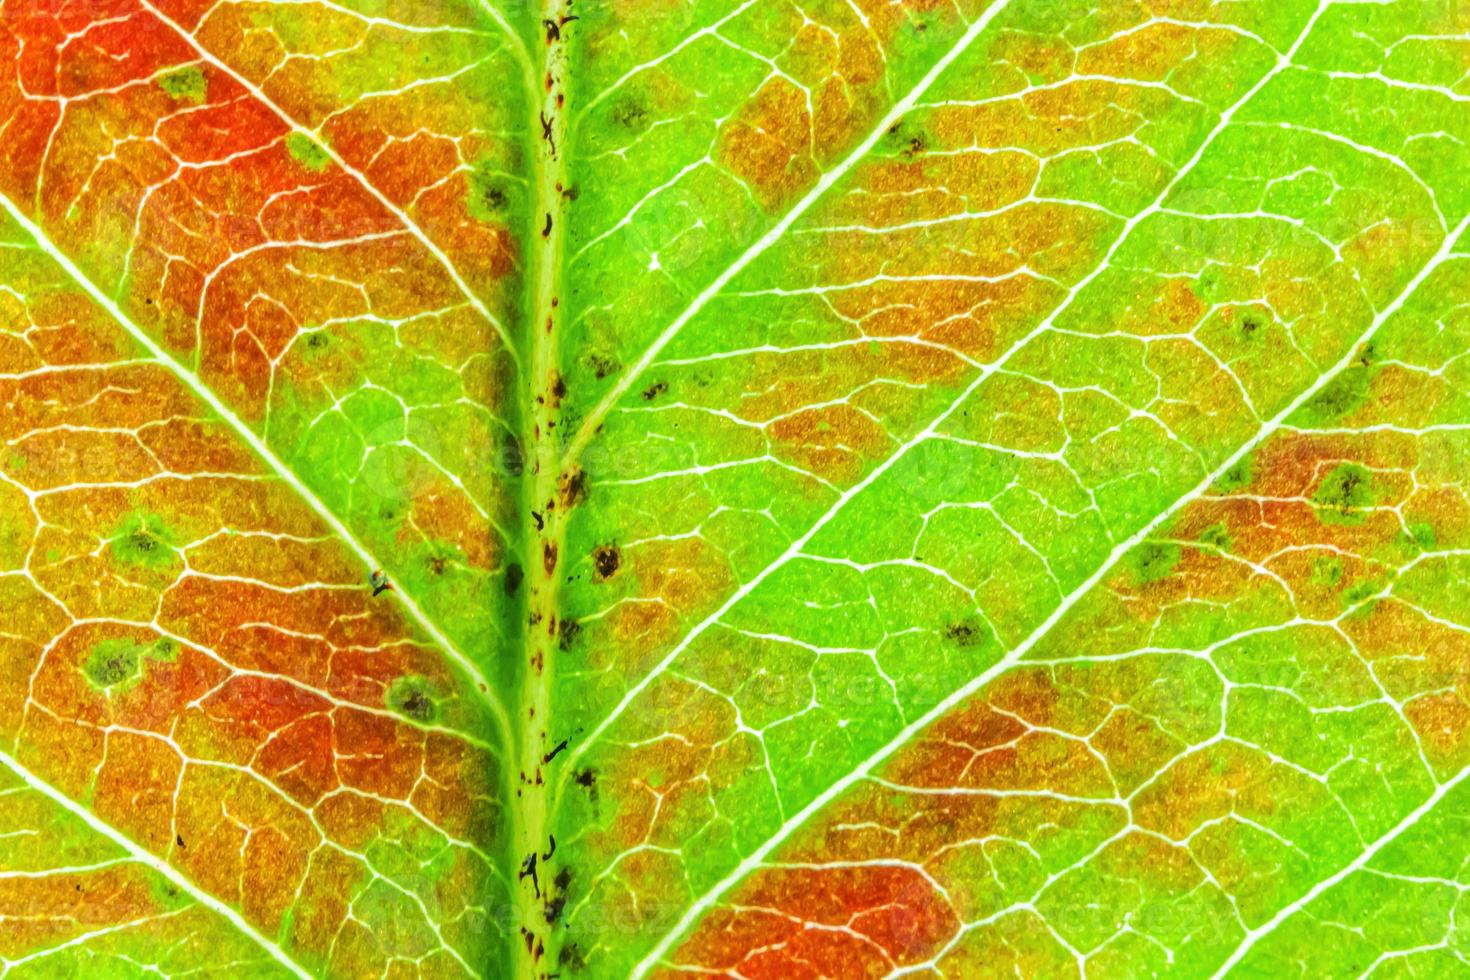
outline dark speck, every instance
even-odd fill
[[[562,651],[569,651],[582,630],[582,626],[576,621],[571,619],[563,619],[559,625],[559,646]]]
[[[978,645],[984,640],[984,631],[978,626],[970,623],[960,622],[947,626],[944,631],[945,637],[958,646],[965,648],[970,648]]]
[[[612,112],[613,121],[624,128],[633,129],[639,128],[646,118],[647,113],[641,104],[631,99],[622,99],[614,106]]]
[[[432,701],[421,691],[414,691],[402,700],[400,707],[403,712],[413,718],[422,720],[430,715],[432,708]]]
[[[615,359],[599,354],[589,354],[586,360],[588,365],[594,373],[597,379],[601,380],[616,372],[622,366]]]
[[[609,544],[595,548],[593,554],[593,558],[598,580],[605,580],[613,576],[619,570],[621,563],[621,553],[615,544]]]
[[[503,584],[506,595],[513,596],[518,590],[520,585],[524,578],[524,570],[519,563],[511,563],[506,569]]]
[[[574,972],[578,972],[585,968],[585,959],[577,943],[569,943],[562,948],[558,957],[558,966]]]
[[[578,468],[563,476],[560,496],[563,507],[569,508],[575,506],[587,497],[587,477],[585,472]]]

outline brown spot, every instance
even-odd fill
[[[581,624],[574,620],[567,619],[560,623],[558,639],[560,650],[565,651],[569,650],[582,630]]]
[[[621,127],[628,129],[637,129],[641,127],[647,116],[647,111],[641,104],[630,98],[625,98],[618,101],[613,107],[611,115],[614,122]]]
[[[410,717],[420,720],[428,718],[432,711],[432,702],[422,690],[415,690],[402,701],[400,706],[403,712]]]
[[[587,355],[585,360],[597,379],[601,380],[618,371],[622,365],[616,360],[607,356],[595,353]]]
[[[604,581],[616,574],[621,565],[621,554],[616,544],[607,544],[595,548],[592,555],[598,581]]]
[[[554,573],[558,555],[556,546],[549,542],[543,543],[543,564],[546,574],[549,576]]]
[[[558,956],[558,966],[565,968],[573,972],[579,972],[585,968],[585,959],[577,943],[570,943],[562,948]]]
[[[650,401],[667,391],[668,386],[665,381],[659,381],[643,391],[642,396],[644,400]]]
[[[563,507],[568,508],[575,506],[588,496],[586,473],[578,467],[564,474],[561,479],[560,496]]]
[[[976,624],[962,622],[948,625],[943,632],[946,638],[960,647],[969,648],[979,645],[985,638],[985,631]]]
[[[587,792],[589,798],[593,803],[597,802],[599,795],[597,784],[597,770],[591,767],[575,772],[573,779],[576,784]]]

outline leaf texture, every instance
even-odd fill
[[[1021,0],[623,3],[353,0],[6,0],[0,7],[0,388],[0,651],[0,964],[17,975],[774,977],[1458,974],[1470,718],[1462,589],[1466,227],[1466,10],[1447,0]]]

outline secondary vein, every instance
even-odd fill
[[[1440,265],[1454,257],[1464,257],[1455,251],[1456,242],[1470,230],[1469,214],[1444,239],[1440,247],[1395,298],[1381,310],[1341,358],[1256,432],[1256,434],[1194,487],[1110,552],[1103,564],[1062,601],[1060,605],[1020,643],[997,662],[924,713],[798,812],[730,873],[698,899],[631,974],[635,978],[644,976],[705,910],[762,863],[781,844],[812,817],[929,726],[1014,666],[1062,620],[1068,612],[1107,576],[1126,555],[1213,486],[1273,434],[1286,427],[1286,421],[1345,370],[1357,363],[1363,345],[1371,341],[1384,323],[1398,311]],[[1318,14],[1334,0],[1324,0]]]
[[[33,773],[10,754],[0,749],[0,763],[28,786],[84,822],[92,830],[125,850],[132,859],[164,877],[199,903],[224,918],[290,972],[303,980],[312,980],[312,974],[299,965],[277,944],[258,931],[235,909],[201,889],[171,865],[145,849],[52,785]]]
[[[574,465],[611,410],[634,385],[659,354],[705,306],[721,293],[736,276],[783,237],[802,216],[865,157],[891,127],[909,113],[934,83],[973,43],[1012,0],[997,0],[986,9],[904,97],[898,100],[848,156],[821,177],[811,189],[787,211],[785,215],[711,282],[663,331],[618,380],[587,416],[565,452],[564,467]]]
[[[309,134],[336,166],[349,175],[383,207],[433,256],[473,308],[493,326],[513,361],[520,367],[519,352],[505,327],[465,280],[452,260],[403,209],[398,206],[371,182],[364,173],[349,164],[321,133],[299,123],[266,95],[262,89],[206,48],[184,27],[157,9],[147,0],[138,0],[142,7],[173,31],[205,61],[241,86],[261,105],[267,108],[282,122],[293,130]]]
[[[287,486],[322,520],[370,572],[384,566],[325,503],[281,460],[265,441],[191,371],[168,353],[70,259],[8,196],[0,195],[0,206],[73,281],[161,365],[167,369],[224,421]],[[409,617],[468,677],[496,720],[504,746],[510,746],[510,726],[504,707],[485,675],[473,661],[457,647],[402,586],[390,590]]]
[[[703,633],[774,573],[801,554],[806,545],[856,498],[915,448],[928,440],[963,406],[988,378],[1003,368],[1034,339],[1046,332],[1092,282],[1105,273],[1119,250],[1141,223],[1161,211],[1172,192],[1188,175],[1238,112],[1273,78],[1286,69],[1320,17],[1330,5],[1330,0],[1322,0],[1289,50],[1278,57],[1277,63],[1221,115],[1216,125],[1153,201],[1126,221],[1095,267],[1075,284],[1044,319],[990,363],[985,365],[959,395],[918,433],[837,498],[823,514],[779,556],[739,588],[723,604],[687,632],[663,659],[632,687],[608,715],[584,739],[566,768],[567,772],[635,698]]]

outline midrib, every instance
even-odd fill
[[[524,398],[519,417],[524,470],[518,484],[522,516],[520,563],[526,574],[527,607],[517,626],[525,638],[511,650],[522,658],[508,716],[489,681],[396,584],[394,591],[438,645],[470,674],[475,686],[491,704],[501,732],[507,816],[505,860],[519,934],[511,933],[508,956],[516,962],[516,975],[530,979],[539,975],[537,944],[547,941],[534,927],[545,919],[532,882],[513,878],[523,858],[548,840],[546,807],[540,765],[550,721],[550,672],[555,651],[557,592],[554,566],[548,569],[540,556],[548,544],[559,553],[564,519],[545,505],[555,498],[560,464],[555,451],[557,407],[550,395],[557,375],[556,325],[564,234],[562,189],[567,183],[564,155],[551,153],[551,143],[538,141],[532,157],[535,173],[531,226],[521,229],[528,246],[531,298],[529,370],[514,339],[463,278],[453,261],[410,217],[323,139],[274,103],[261,88],[203,45],[195,36],[144,0],[139,1],[208,63],[231,78],[287,126],[311,133],[330,159],[391,214],[433,256],[471,305],[491,324],[517,366],[517,395]],[[505,34],[518,66],[531,117],[526,120],[528,139],[542,132],[542,119],[553,119],[560,139],[565,45],[548,43],[543,65],[544,99],[537,100],[538,85],[524,41],[492,2],[480,0],[480,6]],[[290,482],[373,569],[381,566],[294,476]],[[561,16],[560,5],[547,2],[543,24]],[[203,398],[208,390],[196,380],[187,382]],[[546,216],[552,217],[551,235],[541,234]],[[549,633],[535,628],[540,622],[551,625]],[[254,436],[241,424],[234,426],[244,435]],[[222,405],[216,406],[223,416],[234,419]],[[149,342],[149,351],[161,357],[161,351]],[[531,514],[542,514],[539,526]],[[270,452],[261,442],[257,452]],[[273,467],[287,473],[278,460]]]
[[[539,98],[528,92],[527,139],[533,144],[534,195],[524,235],[531,293],[526,324],[529,366],[521,381],[520,443],[524,446],[520,501],[522,523],[520,562],[524,570],[525,608],[519,626],[525,639],[508,653],[517,657],[518,688],[514,706],[513,797],[507,801],[510,880],[517,932],[511,935],[512,975],[523,980],[540,980],[558,956],[552,924],[547,922],[546,903],[555,889],[553,868],[559,861],[552,844],[547,798],[550,782],[543,774],[551,748],[558,740],[550,697],[559,642],[560,577],[565,561],[565,524],[572,501],[564,499],[560,431],[562,388],[558,350],[562,325],[563,257],[569,186],[567,35],[574,27],[570,0],[539,0],[539,22],[545,34]]]

